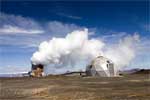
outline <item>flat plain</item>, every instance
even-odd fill
[[[150,100],[150,74],[139,74],[135,75],[127,75],[119,77],[110,77],[112,78],[106,77],[91,77],[71,76],[50,76],[38,78],[29,77],[11,78],[0,78],[0,100]]]

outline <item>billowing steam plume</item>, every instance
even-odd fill
[[[107,46],[107,49],[104,53],[105,56],[110,59],[115,63],[116,67],[117,70],[118,68],[118,70],[122,67],[124,67],[128,65],[129,65],[130,61],[137,55],[135,55],[137,51],[137,45],[139,41],[139,35],[135,34],[132,36],[128,36],[119,41],[119,43],[111,46]]]
[[[133,45],[134,41],[138,39],[138,36],[136,35],[132,37],[133,36],[126,37],[125,39],[121,40],[119,44],[116,45],[111,47],[107,45],[107,46],[101,41],[97,39],[88,39],[88,36],[89,34],[87,29],[83,29],[85,30],[77,30],[70,33],[64,38],[53,38],[49,41],[45,41],[40,44],[39,49],[38,51],[34,53],[31,59],[32,63],[35,64],[42,64],[49,67],[47,67],[47,68],[60,69],[64,70],[62,71],[67,71],[67,70],[71,71],[78,70],[85,70],[86,65],[90,63],[91,60],[100,55],[105,56],[109,58],[115,63],[117,67],[120,67],[128,65],[130,61],[134,58],[135,54],[135,50]],[[104,53],[103,49],[106,47],[107,47]],[[49,73],[56,73],[53,71]]]

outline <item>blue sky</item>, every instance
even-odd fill
[[[68,33],[76,29],[80,29],[86,27],[88,28],[90,32],[96,33],[90,36],[91,37],[103,39],[107,43],[114,43],[124,36],[128,35],[132,35],[136,33],[140,35],[139,51],[135,59],[131,63],[128,68],[150,68],[150,39],[149,41],[150,35],[150,15],[149,11],[150,7],[150,2],[147,0],[122,1],[115,0],[117,1],[100,1],[94,2],[90,1],[86,2],[81,1],[75,2],[76,1],[70,2],[58,2],[38,1],[40,2],[32,1],[13,2],[7,1],[1,1],[0,8],[1,6],[0,17],[0,73],[5,73],[21,71],[26,71],[30,70],[31,65],[30,58],[37,49],[38,45],[43,41],[51,39],[53,36],[58,37],[63,37]]]

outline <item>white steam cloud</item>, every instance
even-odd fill
[[[33,64],[42,64],[48,67],[44,70],[46,70],[50,68],[58,70],[56,73],[58,73],[60,70],[58,69],[62,69],[62,71],[68,71],[81,70],[85,70],[87,64],[89,64],[91,60],[98,56],[104,56],[111,59],[115,64],[118,68],[128,65],[133,58],[134,58],[136,49],[134,47],[134,41],[137,41],[138,39],[138,35],[130,36],[127,37],[122,40],[120,40],[119,44],[116,45],[111,47],[109,45],[105,45],[101,40],[97,39],[90,39],[88,38],[89,32],[88,34],[88,29],[83,29],[85,30],[77,30],[70,33],[64,38],[53,38],[49,41],[45,41],[40,44],[38,51],[35,52],[32,57],[31,60]],[[50,72],[46,72],[49,73],[55,73],[54,71]],[[105,50],[105,51],[102,50],[106,49]]]
[[[111,46],[112,47],[106,46],[108,47],[106,51],[104,53],[105,56],[110,59],[115,63],[116,67],[118,70],[122,67],[128,66],[132,60],[136,55],[137,49],[137,44],[139,40],[139,35],[135,34],[132,36],[128,36],[119,41],[119,43]]]

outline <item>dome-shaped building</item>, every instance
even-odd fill
[[[116,76],[117,73],[116,72],[114,64],[111,60],[102,56],[98,56],[98,57],[94,59],[91,63],[91,64],[86,67],[86,74],[89,76],[94,76],[107,77],[111,77]]]

